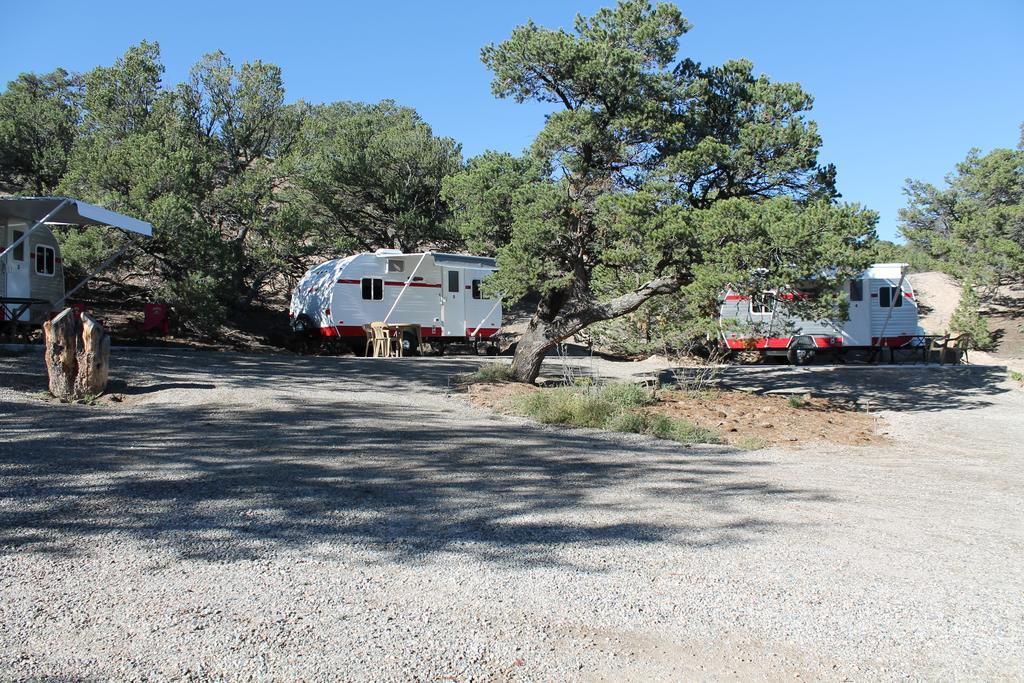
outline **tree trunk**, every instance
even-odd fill
[[[77,326],[73,309],[67,308],[51,320],[44,323],[45,347],[44,353],[49,379],[49,389],[51,394],[58,399],[67,401],[74,400],[74,390],[77,373]]]
[[[79,398],[90,395],[97,396],[104,392],[107,384],[108,378],[110,347],[110,338],[96,320],[90,314],[82,313],[82,340],[78,357],[78,370],[75,386],[75,393]]]
[[[512,377],[517,381],[527,383],[534,383],[539,373],[542,362],[547,352],[561,340],[551,337],[551,327],[542,321],[535,319],[530,322],[526,331],[518,342],[511,366]]]
[[[107,384],[109,368],[110,339],[96,320],[88,314],[83,314],[81,326],[76,319],[73,309],[67,308],[43,326],[45,338],[45,358],[49,379],[49,388],[52,395],[63,401],[73,401],[103,393]]]
[[[557,293],[548,293],[538,305],[538,310],[518,344],[511,366],[512,377],[518,382],[534,383],[539,373],[544,356],[552,347],[596,322],[610,320],[634,311],[646,301],[654,296],[676,292],[686,281],[680,276],[658,276],[635,289],[605,302],[588,301],[581,297],[574,298]]]

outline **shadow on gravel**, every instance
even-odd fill
[[[785,366],[741,366],[722,368],[716,379],[719,388],[756,392],[800,393],[808,391],[815,395],[858,403],[871,409],[914,412],[981,408],[992,404],[991,398],[1012,390],[1006,385],[1006,370],[991,366],[921,366],[845,367],[841,366],[804,368]],[[674,372],[663,372],[659,379],[667,384],[682,380],[694,369],[682,368]]]
[[[757,469],[766,465],[753,455],[714,448],[685,450],[676,445],[579,432],[562,433],[484,417],[460,420],[446,400],[409,405],[368,391],[434,391],[467,365],[443,361],[412,369],[396,363],[224,356],[207,360],[202,372],[189,373],[182,359],[147,353],[134,359],[118,358],[120,373],[143,372],[148,384],[284,387],[294,390],[260,406],[145,404],[128,411],[24,401],[0,405],[0,553],[38,552],[72,556],[89,552],[97,536],[151,543],[185,557],[214,561],[254,559],[292,549],[315,555],[374,553],[383,561],[421,562],[442,551],[490,561],[535,565],[572,564],[572,548],[627,547],[656,542],[687,546],[709,546],[752,542],[776,527],[787,501],[829,502],[828,494],[796,486],[780,487],[757,481]],[[301,387],[336,382],[337,400],[304,401]]]

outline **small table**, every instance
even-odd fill
[[[927,364],[929,359],[929,354],[932,340],[942,339],[944,335],[934,335],[923,334],[912,336],[904,343],[899,346],[898,349],[918,348],[921,350],[922,362]]]
[[[28,320],[20,320],[21,316],[34,305],[42,305],[51,306],[51,302],[45,299],[26,297],[9,297],[5,296],[0,298],[0,323],[9,323],[9,338],[13,342],[20,324],[31,325],[31,314]]]

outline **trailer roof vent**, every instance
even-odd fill
[[[398,249],[392,249],[378,248],[374,253],[378,255],[383,255],[400,254],[403,252]]]

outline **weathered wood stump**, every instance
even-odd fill
[[[45,346],[45,358],[49,379],[49,391],[58,399],[68,401],[79,400],[88,396],[98,396],[104,392],[108,380],[109,368],[110,338],[91,315],[84,313],[80,324],[69,307],[44,324]]]

